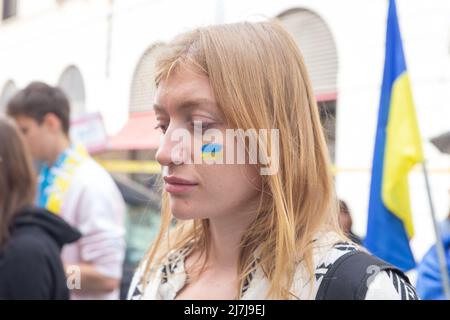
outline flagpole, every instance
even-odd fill
[[[431,190],[429,182],[427,169],[425,161],[422,164],[424,176],[425,179],[428,198],[434,229],[436,240],[436,248],[438,255],[438,259],[441,273],[442,277],[442,282],[444,294],[447,300],[450,300],[450,293],[449,280],[446,261],[445,252],[443,244],[443,240],[441,234],[437,221],[431,194]]]

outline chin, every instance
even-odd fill
[[[172,214],[176,219],[183,220],[189,220],[201,218],[198,215],[198,210],[197,210],[192,206],[188,200],[180,199],[170,199],[170,209]]]

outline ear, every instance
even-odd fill
[[[51,131],[57,133],[61,133],[63,132],[62,128],[62,124],[60,119],[53,113],[47,113],[44,118],[42,124],[47,127]]]

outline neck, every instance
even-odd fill
[[[70,141],[68,137],[64,135],[60,135],[55,139],[53,148],[50,156],[47,160],[46,162],[49,167],[54,165],[56,162],[61,153],[65,151],[66,149],[70,147]]]
[[[209,219],[209,226],[211,241],[210,250],[210,254],[208,258],[208,265],[223,268],[232,268],[237,269],[238,265],[240,250],[240,242],[243,234],[255,217],[256,213],[253,211],[247,211],[246,213],[240,214],[233,213],[229,214],[224,217]]]

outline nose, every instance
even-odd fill
[[[161,135],[159,147],[158,148],[155,157],[156,161],[162,166],[168,166],[172,164],[171,154],[173,147],[171,143],[170,139],[168,139],[167,135]]]
[[[162,166],[180,165],[187,162],[189,156],[188,149],[186,145],[186,134],[189,135],[189,133],[187,130],[177,129],[173,130],[169,127],[165,134],[161,136],[160,144],[155,156],[156,161]]]

